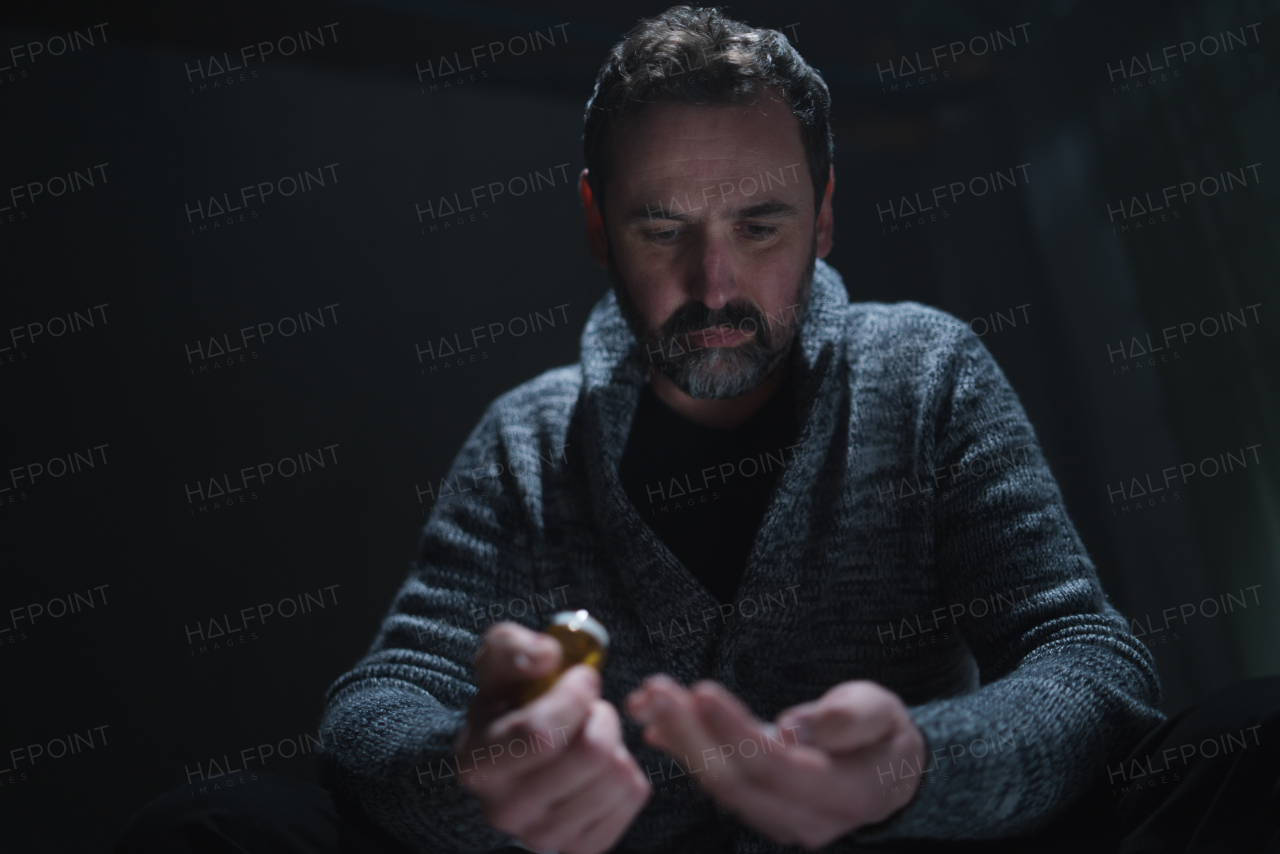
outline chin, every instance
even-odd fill
[[[681,371],[672,379],[683,392],[694,399],[729,399],[748,393],[759,385],[763,378],[754,366],[734,365],[726,367],[698,366],[687,372]]]

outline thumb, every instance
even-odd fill
[[[790,731],[799,743],[807,743],[833,753],[849,753],[876,743],[890,736],[899,722],[893,695],[873,683],[863,682],[849,682],[838,686],[816,701],[799,705],[786,710],[778,716],[777,723],[780,729]]]

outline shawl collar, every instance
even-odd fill
[[[704,609],[716,609],[719,603],[646,524],[625,493],[617,471],[644,383],[645,363],[641,345],[629,329],[611,289],[593,308],[581,337],[582,384],[579,401],[583,416],[585,456],[590,497],[597,523],[627,594],[647,624],[669,625],[671,621],[697,620]],[[815,481],[827,455],[842,398],[839,393],[850,301],[841,276],[821,259],[816,260],[810,304],[801,321],[799,341],[790,363],[797,410],[797,446],[792,462],[781,472],[748,558],[737,596],[785,587],[789,573],[784,557],[803,552],[802,541],[815,523],[812,504],[804,499],[807,485]],[[692,680],[708,674],[714,649],[703,632],[673,639],[670,643],[676,661],[688,662],[688,670],[678,676]]]

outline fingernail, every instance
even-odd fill
[[[528,670],[531,664],[531,660],[525,652],[521,651],[515,654],[514,661],[516,667],[522,670]]]

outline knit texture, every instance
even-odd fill
[[[1115,762],[1161,719],[1155,662],[1105,596],[1017,395],[980,339],[956,317],[919,303],[850,302],[840,275],[820,260],[791,368],[801,433],[767,507],[734,602],[721,606],[651,531],[622,489],[616,472],[644,380],[645,360],[610,291],[596,304],[582,335],[580,363],[551,370],[495,399],[470,435],[421,534],[419,552],[367,656],[329,688],[322,727],[329,737],[320,755],[324,784],[354,801],[391,833],[423,852],[490,851],[512,840],[489,826],[445,759],[476,689],[472,661],[484,632],[498,618],[540,629],[552,609],[587,608],[613,636],[601,694],[618,707],[647,674],[663,671],[687,686],[702,677],[718,680],[765,720],[846,680],[872,679],[901,696],[928,743],[925,756],[879,772],[883,786],[920,786],[911,804],[886,821],[840,838],[827,850],[856,851],[864,841],[995,838],[1033,830],[1065,807],[1105,763]],[[691,756],[692,775],[641,740],[640,728],[623,716],[625,742],[654,785],[654,795],[614,850],[642,852],[786,851],[719,808],[691,778],[715,771],[715,762]],[[691,488],[705,482],[705,472],[689,472]]]

